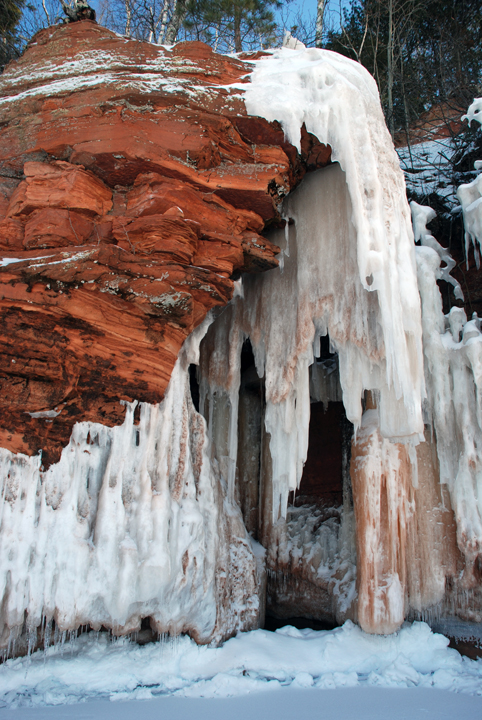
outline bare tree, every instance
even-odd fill
[[[353,0],[349,9],[341,13],[340,30],[332,34],[330,47],[350,56],[366,66],[374,76],[377,82],[385,109],[388,126],[393,138],[396,130],[395,93],[395,85],[398,84],[397,113],[402,100],[408,110],[407,98],[400,95],[400,89],[403,85],[402,79],[406,65],[406,59],[408,43],[414,41],[416,22],[425,4],[425,0]]]
[[[37,31],[55,24],[63,18],[63,13],[62,8],[58,0],[37,0],[37,3],[31,2],[27,3],[18,26],[19,37],[25,44]]]
[[[315,45],[320,48],[322,47],[323,35],[324,17],[325,11],[327,4],[327,0],[317,0],[317,9],[316,24]]]
[[[173,44],[177,39],[180,29],[185,22],[188,10],[188,0],[176,0],[174,8],[169,21],[166,27],[164,39],[167,44]]]

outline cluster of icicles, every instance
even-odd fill
[[[86,624],[120,633],[134,632],[146,616],[158,633],[189,633],[200,642],[217,640],[258,623],[263,579],[263,552],[247,535],[234,493],[241,348],[246,337],[251,340],[257,372],[265,380],[266,408],[264,420],[271,456],[272,522],[286,513],[289,492],[298,486],[307,454],[310,411],[309,368],[318,352],[319,338],[327,334],[338,355],[343,404],[356,432],[362,425],[364,391],[369,389],[377,400],[377,426],[384,440],[403,441],[411,448],[424,439],[424,422],[436,428],[441,480],[449,486],[458,524],[459,546],[474,558],[482,541],[482,337],[477,317],[466,323],[461,311],[452,311],[446,325],[436,279],[450,279],[447,258],[427,231],[420,210],[413,212],[422,246],[416,254],[403,177],[383,116],[374,79],[360,65],[328,51],[284,48],[256,62],[251,85],[242,85],[249,113],[281,121],[288,139],[298,147],[301,124],[333,148],[333,166],[313,174],[285,201],[286,233],[275,240],[282,246],[282,269],[244,279],[232,303],[214,320],[210,316],[184,344],[163,403],[157,406],[142,405],[139,424],[134,424],[134,403],[127,406],[124,425],[112,429],[91,423],[78,423],[59,463],[42,473],[40,460],[0,450],[2,502],[0,521],[0,645],[5,647],[26,628],[32,633],[53,619],[61,633]],[[199,364],[201,414],[195,411],[190,397],[188,365]]]
[[[479,251],[482,247],[482,174],[480,174],[471,182],[460,186],[457,191],[457,196],[460,201],[462,207],[465,230],[465,251],[468,264],[469,247],[471,242],[473,245],[477,270],[480,266],[480,255]],[[461,120],[467,119],[470,125],[474,120],[482,124],[482,98],[477,98],[470,106],[467,113]],[[475,162],[475,170],[482,170],[482,159]]]

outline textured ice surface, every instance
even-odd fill
[[[150,617],[152,626],[161,633],[188,632],[200,642],[219,638],[241,628],[257,627],[258,606],[256,561],[238,509],[226,501],[220,476],[210,462],[205,422],[191,404],[187,366],[197,358],[199,343],[208,321],[186,343],[176,364],[164,402],[156,406],[141,403],[139,424],[134,424],[135,402],[127,406],[124,425],[112,428],[89,422],[75,424],[69,445],[64,449],[60,461],[42,473],[40,455],[32,458],[0,449],[0,484],[3,500],[0,518],[0,595],[3,599],[0,632],[1,645],[13,644],[25,621],[35,647],[38,626],[54,619],[58,630],[64,631],[88,624],[95,628],[106,626],[121,634],[138,629],[142,617]]]
[[[230,697],[289,686],[293,688],[380,687],[430,687],[482,695],[482,662],[463,658],[448,646],[445,636],[434,634],[425,623],[406,624],[398,633],[388,636],[369,636],[348,620],[344,626],[331,631],[300,630],[287,626],[273,633],[262,630],[240,634],[219,648],[200,647],[187,637],[168,642],[139,647],[126,640],[111,642],[105,634],[86,634],[67,646],[50,648],[46,653],[36,652],[28,659],[9,660],[0,667],[0,701],[11,708],[77,702],[84,699],[107,698],[113,700],[148,699],[164,693],[187,697]]]
[[[427,228],[426,225],[436,217],[436,212],[431,208],[427,206],[421,206],[413,200],[410,204],[412,216],[412,221],[414,232],[414,238],[415,242],[420,242],[422,246],[428,246],[435,250],[439,255],[441,260],[445,265],[440,268],[438,279],[443,280],[453,286],[455,298],[464,301],[464,296],[460,284],[450,274],[456,264],[454,260],[447,249],[443,248]]]
[[[306,613],[323,617],[324,613],[341,623],[347,617],[357,596],[356,587],[356,577],[355,524],[352,510],[340,508],[332,510],[331,517],[326,517],[327,509],[308,505],[297,507],[289,506],[285,524],[279,522],[275,529],[276,539],[269,548],[268,559],[269,568],[278,571],[276,588],[276,603],[284,602],[285,606],[300,607],[302,601]]]
[[[422,305],[423,339],[425,359],[425,369],[428,397],[427,409],[429,422],[435,428],[440,469],[440,481],[449,487],[452,504],[457,520],[457,537],[459,546],[469,560],[474,560],[482,550],[482,338],[480,322],[476,315],[468,322],[463,309],[454,307],[446,317],[443,313],[441,296],[436,283],[440,272],[440,254],[430,247],[417,247],[418,279]]]
[[[384,121],[375,81],[362,66],[327,50],[283,48],[258,61],[245,95],[248,112],[281,122],[287,139],[299,148],[301,124],[332,148],[332,159],[338,162],[346,175],[334,175],[338,170],[321,171],[305,179],[304,186],[290,196],[283,212],[295,221],[296,240],[284,249],[284,278],[272,273],[259,286],[257,299],[247,289],[245,302],[255,343],[259,372],[266,369],[267,410],[266,429],[270,433],[275,482],[279,486],[282,507],[288,490],[296,488],[306,453],[307,405],[306,377],[311,360],[314,337],[328,333],[340,359],[341,384],[347,416],[357,427],[360,423],[363,389],[379,390],[381,431],[386,438],[420,436],[423,431],[421,404],[424,394],[419,295],[417,289],[412,231],[404,183],[397,156]]]
[[[259,378],[264,376],[266,401],[265,428],[270,438],[273,487],[273,518],[286,511],[288,493],[298,487],[307,453],[310,412],[310,365],[318,354],[319,338],[328,333],[332,347],[338,354],[342,397],[348,419],[357,427],[361,423],[363,390],[376,390],[379,401],[381,433],[388,438],[412,437],[422,431],[421,396],[424,391],[419,298],[412,260],[414,253],[413,241],[404,249],[409,233],[397,248],[398,238],[386,234],[387,266],[380,266],[380,282],[386,286],[384,292],[367,290],[360,278],[359,250],[351,200],[345,174],[337,164],[306,176],[301,186],[284,202],[283,211],[293,222],[286,233],[280,232],[272,238],[283,250],[283,267],[256,277],[249,276],[244,279],[243,292],[213,325],[208,334],[201,358],[202,396],[217,395],[209,401],[210,414],[224,393],[226,416],[215,427],[208,421],[214,443],[225,448],[222,453],[234,473],[236,462],[236,433],[240,354],[243,338],[250,337]],[[405,328],[396,344],[393,333],[398,321]],[[383,307],[382,302],[392,303],[393,323]],[[404,256],[392,269],[388,255]],[[390,300],[385,297],[394,272]],[[396,368],[388,357],[394,353],[396,357]],[[403,219],[409,210],[405,200]]]
[[[482,248],[482,174],[479,174],[472,182],[460,185],[457,190],[457,196],[462,206],[465,230],[465,250],[468,268],[468,257],[470,242],[474,247],[474,252],[477,268],[480,269],[480,248]]]
[[[385,123],[374,78],[360,65],[333,52],[313,48],[299,51],[282,48],[268,58],[259,60],[246,94],[247,111],[281,123],[288,140],[299,148],[301,127],[304,122],[307,130],[332,147],[332,159],[339,162],[345,173],[351,204],[351,216],[355,230],[356,262],[360,283],[365,290],[377,292],[380,310],[380,324],[385,350],[387,384],[393,387],[397,398],[403,397],[410,419],[399,435],[421,433],[419,408],[423,385],[421,378],[413,375],[413,367],[421,358],[419,301],[414,268],[413,238],[403,176],[399,166],[399,161]],[[311,215],[318,215],[316,204],[311,209]],[[308,272],[308,258],[303,257]],[[331,266],[333,273],[339,268]]]

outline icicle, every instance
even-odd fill
[[[465,254],[467,271],[469,268],[469,250],[471,241],[474,248],[474,256],[477,269],[480,269],[480,256],[479,249],[482,249],[482,174],[479,174],[472,182],[460,185],[457,191],[457,195],[462,207],[465,230]],[[469,127],[474,119],[482,125],[482,98],[478,98],[473,101],[466,114],[460,119],[468,121]],[[474,163],[475,170],[482,170],[482,161],[479,160]]]
[[[412,216],[412,220],[414,232],[414,238],[415,242],[420,241],[421,245],[430,247],[436,251],[445,265],[439,272],[439,279],[446,281],[453,286],[456,299],[463,301],[464,297],[461,287],[457,280],[450,275],[456,263],[446,248],[442,247],[431,233],[427,230],[426,225],[437,216],[435,212],[432,208],[426,206],[422,206],[413,201],[410,204]]]
[[[446,318],[449,329],[445,330],[445,324],[440,293],[436,283],[439,276],[440,255],[430,247],[419,247],[417,253],[419,287],[422,300],[422,314],[426,380],[428,393],[428,404],[437,439],[437,451],[440,467],[440,481],[447,484],[457,521],[457,538],[459,547],[469,560],[482,551],[482,337],[476,316],[468,323],[464,310],[460,308],[453,308]]]
[[[462,206],[465,231],[465,244],[466,266],[468,270],[469,264],[468,251],[471,241],[474,248],[474,255],[477,269],[480,269],[480,256],[479,249],[482,248],[482,174],[479,174],[472,182],[460,185],[457,190],[457,196]]]

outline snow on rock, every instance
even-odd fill
[[[284,139],[279,126],[248,116],[239,91],[225,87],[250,75],[252,63],[217,54],[205,43],[181,43],[171,49],[122,37],[91,21],[52,26],[39,32],[20,59],[8,65],[0,79],[0,249],[5,257],[0,266],[0,360],[2,375],[0,446],[32,456],[41,449],[44,468],[58,461],[76,422],[89,421],[111,426],[123,423],[125,410],[118,400],[158,403],[162,399],[182,343],[214,305],[225,305],[233,295],[235,274],[275,268],[277,248],[269,246],[261,234],[265,222],[278,217],[277,202],[303,177],[306,162],[318,167],[329,162],[330,150],[306,135],[307,153],[300,155]],[[50,423],[25,413],[34,413],[62,405],[63,412]]]
[[[482,695],[482,663],[463,658],[454,650],[448,648],[448,640],[442,635],[434,634],[425,623],[406,624],[397,634],[383,637],[366,634],[349,620],[343,626],[332,631],[299,630],[289,625],[273,633],[260,630],[241,634],[229,640],[220,648],[200,647],[187,637],[139,647],[125,639],[110,641],[105,633],[89,633],[63,646],[52,647],[45,654],[37,652],[27,659],[8,660],[0,667],[1,701],[4,706],[15,708],[78,702],[86,699],[105,698],[112,700],[145,699],[167,694],[188,697],[229,697],[276,689],[282,686],[325,688],[362,686],[393,687],[431,687]]]
[[[453,184],[453,166],[451,160],[457,148],[452,137],[445,137],[432,140],[427,140],[413,145],[397,148],[397,153],[400,159],[401,168],[404,172],[407,189],[417,198],[428,197],[433,194],[441,198],[443,204],[453,212],[457,207],[459,203],[456,196],[456,189]]]

